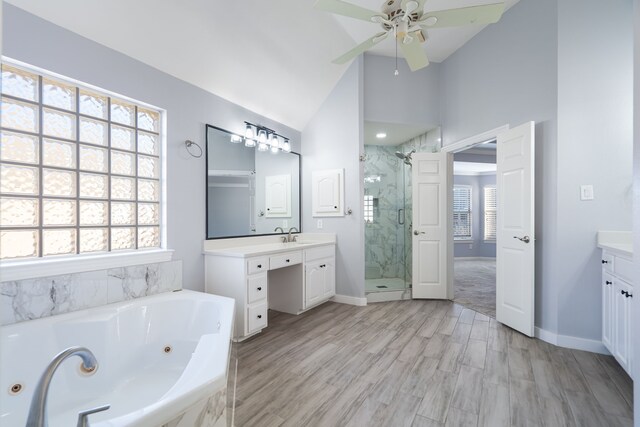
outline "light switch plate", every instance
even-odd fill
[[[581,185],[580,188],[580,198],[583,202],[584,201],[594,200],[594,190],[593,185]]]
[[[317,229],[322,229],[323,227],[323,220],[317,220]]]

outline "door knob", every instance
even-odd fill
[[[522,237],[514,236],[514,238],[519,240],[525,243],[529,243],[530,242],[530,238],[529,236],[525,236],[521,238]]]
[[[421,231],[415,230],[414,230],[413,234],[417,236],[421,234],[426,234],[426,233]]]

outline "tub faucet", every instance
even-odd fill
[[[91,373],[95,372],[98,366],[97,360],[91,351],[84,347],[71,347],[57,354],[45,370],[37,384],[32,398],[26,425],[28,427],[48,427],[47,408],[47,400],[50,383],[56,370],[66,359],[75,355],[79,356],[82,360],[81,370],[87,373]]]
[[[291,242],[296,241],[297,236],[293,236],[292,238],[292,233],[294,229],[297,233],[298,232],[300,231],[295,227],[291,227],[289,230],[287,240],[287,242]]]

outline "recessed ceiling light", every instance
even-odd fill
[[[381,132],[376,134],[376,138],[381,139],[386,138],[387,136],[387,134],[383,132]]]

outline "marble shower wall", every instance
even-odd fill
[[[395,147],[366,145],[365,150],[366,158],[364,167],[365,171],[365,195],[370,195],[374,198],[373,221],[365,223],[365,249],[366,279],[403,277],[403,270],[404,248],[402,232],[398,233],[402,228],[398,223],[398,209],[404,209],[404,196],[402,176],[403,162],[394,155]]]
[[[182,260],[168,262],[111,269],[25,280],[0,282],[0,325],[4,325],[56,315],[165,292],[182,289]]]

